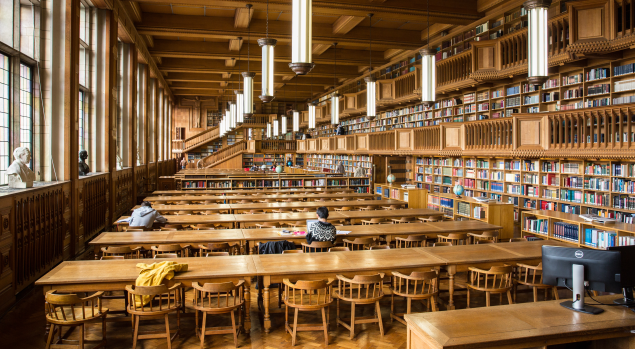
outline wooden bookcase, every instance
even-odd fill
[[[201,176],[191,175],[176,179],[177,185],[177,189],[184,190],[203,190],[218,189],[222,190],[231,189],[264,189],[313,188],[334,189],[349,189],[361,193],[371,193],[371,187],[370,179],[361,177],[331,177],[323,175],[315,176],[288,176],[290,175],[278,176],[273,174],[266,177],[259,176],[253,177],[248,176],[237,178],[235,177],[221,178],[210,176]]]
[[[374,183],[374,193],[378,195],[383,199],[392,199],[402,201],[408,203],[408,208],[426,208],[428,191],[424,189],[405,189],[398,185],[393,185],[385,183]]]
[[[372,174],[373,156],[365,155],[344,155],[322,154],[305,154],[304,161],[306,169],[323,172],[325,169],[330,172],[334,172],[336,169],[339,161],[343,161],[346,174],[352,175],[356,167],[360,166],[365,169],[367,177]]]
[[[616,246],[635,245],[635,225],[619,222],[612,224],[604,224],[589,222],[581,218],[574,214],[550,211],[539,210],[537,211],[528,211],[522,212],[521,231],[523,236],[534,236],[549,240],[556,240],[566,242],[578,247],[585,247],[595,249],[604,249],[610,246]],[[593,235],[596,236],[594,240]]]

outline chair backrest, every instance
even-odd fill
[[[306,225],[306,221],[296,221],[294,222],[286,222],[286,225],[293,227],[305,226]]]
[[[433,245],[433,247],[450,246],[452,246],[454,245],[450,242],[436,242]]]
[[[191,201],[185,200],[181,201],[178,201],[177,204],[180,205],[190,205],[191,203]]]
[[[93,318],[102,314],[101,296],[104,295],[102,291],[94,293],[90,296],[82,298],[78,297],[77,294],[59,293],[55,290],[49,290],[45,296],[45,312],[48,319],[53,320],[58,323],[80,321]],[[81,312],[75,311],[81,308]]]
[[[194,214],[193,211],[189,210],[180,210],[182,211],[178,211],[177,210],[176,215],[192,215]]]
[[[249,210],[248,213],[251,214],[262,214],[265,212],[262,210],[257,210],[253,209],[255,210]]]
[[[123,256],[103,256],[99,259],[102,260],[122,260],[126,258]]]
[[[179,255],[184,256],[184,250],[182,246],[178,244],[168,244],[170,245],[165,245],[151,246],[151,250],[153,255],[155,255],[159,253],[164,254],[169,253],[173,253]]]
[[[330,241],[314,241],[309,245],[302,243],[303,251],[308,253],[313,252],[324,252],[329,251],[327,250],[334,246],[333,245]]]
[[[344,300],[359,302],[373,302],[382,298],[384,294],[383,289],[384,273],[380,273],[373,275],[356,275],[351,279],[341,275],[336,275],[338,282],[338,286],[337,286],[339,297]]]
[[[400,238],[395,238],[396,244],[396,248],[407,248],[420,247],[424,247],[425,243],[428,238],[426,235],[409,235],[406,239]]]
[[[353,241],[346,239],[344,241],[345,246],[352,250],[363,250],[367,248],[370,248],[371,245],[375,244],[375,239],[373,238],[355,238]]]
[[[460,245],[461,243],[465,244],[467,239],[467,233],[451,233],[446,236],[442,235],[438,235],[437,238],[439,242],[450,242],[455,245]]]
[[[206,223],[204,224],[197,224],[193,226],[193,229],[196,230],[207,230],[214,229],[215,227],[214,223]]]
[[[347,247],[333,247],[329,249],[328,252],[347,252],[351,250]]]
[[[469,267],[468,269],[471,273],[469,282],[473,288],[484,291],[503,291],[511,288],[513,283],[512,278],[513,268],[510,266],[504,265],[506,266],[493,266],[488,270],[478,269],[480,268]]]
[[[370,218],[372,219],[368,220],[370,224],[376,224],[383,223],[384,221],[384,219],[382,218]]]
[[[128,292],[129,312],[135,314],[149,315],[166,313],[180,308],[181,304],[180,297],[181,293],[180,290],[181,284],[179,283],[169,288],[164,284],[156,286],[141,286],[127,285],[124,289]]]
[[[156,259],[171,259],[178,258],[178,254],[174,253],[156,253],[153,258]]]
[[[223,256],[230,256],[229,252],[208,252],[207,254],[206,252],[206,257]]]
[[[332,293],[332,286],[334,282],[334,279],[322,280],[314,280],[310,281],[300,280],[294,284],[289,281],[289,279],[283,279],[284,289],[284,296],[283,300],[286,305],[301,310],[311,310],[323,308],[327,306],[333,302]]]
[[[536,266],[518,263],[517,266],[517,271],[516,275],[519,282],[526,285],[543,285],[542,272],[542,263],[540,263]]]
[[[425,272],[413,272],[409,275],[405,275],[395,271],[392,272],[393,278],[392,289],[397,294],[412,296],[414,297],[419,296],[429,296],[438,294],[438,275],[436,271],[433,270]]]
[[[236,285],[232,282],[216,283],[206,283],[201,286],[198,282],[193,282],[192,285],[194,292],[192,302],[193,309],[219,313],[230,311],[243,305],[244,301],[244,280],[240,280]]]
[[[109,246],[107,247],[102,247],[101,250],[103,256],[121,256],[126,259],[135,259],[140,258],[139,250],[134,250],[127,246]]]
[[[336,211],[349,211],[353,210],[353,208],[349,206],[345,206],[343,207],[337,208]]]
[[[477,239],[476,244],[482,244],[495,243],[495,241],[491,240],[478,240]]]
[[[128,227],[124,230],[126,231],[131,232],[137,232],[144,231],[144,227]]]
[[[281,225],[280,224],[279,222],[259,222],[261,223],[256,223],[256,226],[259,228],[275,228]]]
[[[512,238],[508,241],[511,242],[525,242],[529,240],[526,238]]]
[[[388,245],[375,245],[370,247],[370,250],[379,250],[390,249],[390,246]]]
[[[296,250],[284,250],[283,249],[282,254],[287,254],[300,253],[304,253],[304,251],[303,250],[299,250],[295,249]]]
[[[396,222],[403,223],[412,222],[416,220],[416,218],[415,217],[411,217],[405,216],[407,217],[402,217]]]

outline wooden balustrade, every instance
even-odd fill
[[[213,166],[218,163],[234,156],[237,154],[247,152],[247,141],[242,140],[230,146],[225,147],[202,159],[200,162],[201,165],[197,165],[200,167],[208,168]],[[253,140],[249,142],[254,142]]]
[[[465,124],[465,149],[468,150],[512,149],[513,121],[510,117],[510,119],[500,119],[488,120],[484,122],[472,123]]]
[[[436,63],[436,77],[437,87],[441,88],[447,85],[451,85],[469,79],[473,68],[473,63],[472,59],[473,55],[472,51],[468,50],[460,54],[440,61]]]
[[[219,137],[220,135],[220,131],[218,126],[208,129],[188,138],[181,140],[173,140],[172,147],[172,153],[184,153],[208,142]]]
[[[404,98],[413,97],[413,95],[418,96],[418,91],[421,87],[421,71],[420,67],[416,67],[415,70],[399,77],[395,78],[395,99],[399,100]]]
[[[290,140],[263,140],[256,142],[260,142],[260,146],[261,152],[275,152],[292,153],[296,151],[296,141]]]
[[[413,134],[414,140],[413,148],[415,151],[438,150],[439,146],[440,138],[440,126],[429,126],[431,127],[418,128],[413,130]]]

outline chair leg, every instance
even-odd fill
[[[435,296],[432,296],[430,299],[431,307],[433,312],[434,312],[438,311],[437,304],[436,305],[436,300]]]
[[[336,301],[336,329],[339,328],[340,312],[340,302],[339,297]]]
[[[84,349],[84,339],[85,329],[85,325],[84,323],[79,326],[80,328],[79,345],[79,349]]]
[[[507,294],[508,301],[510,305],[513,304],[514,304],[513,299],[512,301],[511,291],[509,290],[508,289]]]
[[[293,328],[292,339],[292,346],[295,346],[297,330],[298,312],[298,308],[295,308],[294,324]]]
[[[206,312],[202,312],[202,324],[200,336],[200,345],[201,349],[205,348],[204,347],[204,344],[206,328],[206,322],[207,314]]]
[[[486,292],[486,307],[490,307],[490,292]]]
[[[138,339],[139,323],[139,316],[133,316],[134,320],[133,340],[133,349],[136,349]]]
[[[55,325],[51,323],[50,326],[48,338],[46,344],[45,349],[50,349],[51,343],[53,339],[55,330]]]
[[[553,287],[552,289],[553,291],[554,299],[559,300],[559,296],[558,292],[557,287]]]
[[[466,308],[470,308],[470,290],[468,286],[467,291],[467,304]]]
[[[411,313],[411,309],[412,305],[411,298],[407,297],[406,300],[407,301],[407,305],[406,314],[410,314]]]
[[[536,302],[538,301],[537,288],[535,287],[531,288],[533,289],[533,301]]]
[[[514,282],[513,287],[513,300],[516,301],[517,295],[517,287],[518,287],[517,283]]]
[[[326,320],[325,307],[321,308],[322,317],[324,336],[325,346],[328,347],[328,335],[327,324]]]
[[[394,307],[394,291],[391,295],[391,305],[390,316],[390,320],[391,324],[393,323]]]
[[[172,348],[171,342],[170,329],[169,324],[168,315],[166,312],[165,317],[166,334],[167,344],[167,348],[170,349]],[[178,310],[177,311],[178,313]]]
[[[236,326],[235,319],[234,311],[232,309],[231,313],[231,317],[233,334],[235,347],[238,348],[238,342]]]
[[[379,301],[376,301],[376,309],[378,322],[380,330],[380,333],[383,338],[384,335],[384,331],[381,312]]]
[[[352,339],[354,338],[355,320],[355,304],[353,301],[351,304],[351,314],[350,333],[350,339]]]
[[[326,314],[327,328],[328,330],[330,327],[330,305],[328,305],[326,310]]]
[[[289,315],[288,313],[289,307],[287,306],[285,306],[285,332],[289,332],[288,331],[287,327],[289,323],[288,319]]]

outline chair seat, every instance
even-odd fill
[[[105,307],[100,308],[102,309],[101,314],[98,308],[99,307],[95,306],[95,315],[91,316],[93,313],[89,306],[83,313],[81,306],[72,309],[69,307],[64,307],[63,310],[59,307],[56,307],[56,313],[59,318],[55,318],[52,314],[47,314],[46,317],[49,322],[60,325],[75,325],[80,324],[94,320],[100,318],[108,314],[109,309]],[[77,320],[73,320],[73,316]],[[87,317],[85,319],[83,314]]]

